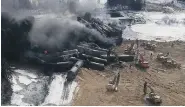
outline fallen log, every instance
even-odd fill
[[[78,60],[80,61],[77,61],[75,65],[68,71],[67,76],[66,78],[68,82],[73,81],[76,77],[78,73],[78,72],[82,66],[83,66],[84,62],[83,60]]]

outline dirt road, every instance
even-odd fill
[[[133,66],[130,70],[128,66],[122,69],[121,70],[121,76],[120,83],[118,88],[118,92],[107,92],[105,87],[109,80],[113,78],[113,72],[107,68],[103,71],[99,71],[91,70],[83,68],[80,73],[78,77],[79,86],[79,90],[74,99],[73,105],[78,106],[113,106],[111,105],[120,106],[125,106],[129,105],[132,106],[136,106],[146,105],[143,99],[143,88],[144,80],[151,84],[157,94],[161,96],[163,101],[162,105],[168,106],[175,105],[185,105],[185,49],[185,43],[176,43],[173,49],[170,42],[164,43],[158,43],[157,42],[158,46],[155,52],[153,52],[153,59],[150,59],[150,54],[152,51],[145,50],[145,58],[150,62],[150,67],[147,71],[143,71]],[[182,64],[182,69],[168,69],[160,63],[156,61],[156,57],[158,52],[170,52],[171,57]],[[116,49],[117,52],[122,53],[127,43],[125,43]],[[140,52],[144,52],[144,48],[140,48]]]

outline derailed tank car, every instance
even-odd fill
[[[89,13],[87,13],[83,16],[81,16],[77,17],[77,21],[78,21],[83,24],[87,27],[91,29],[94,29],[98,31],[99,32],[101,33],[99,34],[106,36],[104,37],[111,38],[113,40],[116,45],[120,45],[122,42],[122,28],[121,28],[117,26],[111,26],[107,24],[106,24],[102,21],[99,19],[91,17],[91,14]]]
[[[67,76],[66,78],[68,82],[73,81],[77,75],[81,67],[83,66],[84,62],[83,60],[78,60],[80,61],[77,61],[75,65],[68,71]]]

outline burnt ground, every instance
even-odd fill
[[[146,105],[143,99],[143,85],[145,80],[150,83],[156,93],[161,96],[163,101],[162,105],[169,106],[175,106],[185,105],[185,49],[185,42],[179,43],[175,43],[174,48],[171,48],[171,42],[164,42],[162,43],[158,43],[157,42],[158,46],[155,52],[153,52],[153,59],[150,59],[150,54],[152,51],[145,50],[145,59],[149,60],[150,66],[149,70],[144,71],[133,66],[130,70],[128,66],[122,69],[121,70],[121,76],[120,83],[118,87],[118,92],[107,92],[105,87],[108,83],[108,81],[114,77],[112,70],[107,67],[103,72],[101,71],[91,70],[83,68],[77,78],[79,83],[79,90],[75,97],[72,105],[79,106],[113,106],[111,105],[118,106],[128,106],[126,105],[135,106],[139,106]],[[171,57],[178,62],[182,64],[182,69],[170,69],[163,66],[160,62],[156,61],[156,57],[158,52],[170,52]],[[124,49],[130,42],[122,44],[123,45],[119,47],[115,50],[120,53],[124,52]],[[144,52],[144,48],[140,47],[140,52]]]

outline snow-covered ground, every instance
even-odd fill
[[[14,70],[14,71],[23,75],[29,76],[29,77],[33,78],[37,78],[37,75],[33,74],[34,73],[24,72],[26,71],[21,69],[18,69]]]
[[[27,86],[33,82],[37,81],[35,79],[39,77],[33,73],[31,73],[25,70],[19,69],[15,69],[13,74],[12,77],[12,85],[13,93],[11,97],[11,104],[14,105],[24,106],[33,105],[31,104],[25,103],[25,102],[21,100],[25,97],[27,96],[22,95],[23,93],[21,95],[21,91],[25,89],[26,87]]]
[[[126,36],[127,40],[128,38],[133,39],[137,39],[135,38],[146,40],[155,40],[166,41],[181,40],[185,41],[185,22],[184,24],[185,18],[185,13],[179,13],[169,14],[165,14],[161,12],[141,12],[138,14],[142,14],[147,20],[146,24],[138,24],[131,26],[131,30],[132,30],[137,33],[137,34],[130,36],[131,37]],[[167,24],[168,20],[175,20],[175,22],[173,23],[171,22],[169,26],[168,22]],[[166,18],[164,17],[167,17],[167,21],[163,20]]]
[[[54,79],[50,80],[48,76],[43,76],[45,75],[40,76],[33,72],[33,73],[28,70],[20,69],[15,69],[12,76],[12,85],[13,93],[11,97],[11,105],[25,106],[34,105],[70,105],[73,98],[73,95],[75,91],[77,86],[77,82],[73,81],[73,82],[67,85],[64,84],[65,82],[66,75],[62,74],[53,74],[52,78]]]
[[[44,103],[41,105],[58,105],[56,106],[63,105],[69,105],[72,100],[73,96],[73,92],[74,93],[77,86],[77,83],[74,81],[71,83],[65,86],[65,81],[66,75],[60,74],[62,75],[58,75],[54,74],[53,76],[53,80],[50,85],[49,92],[46,98],[45,99]]]

